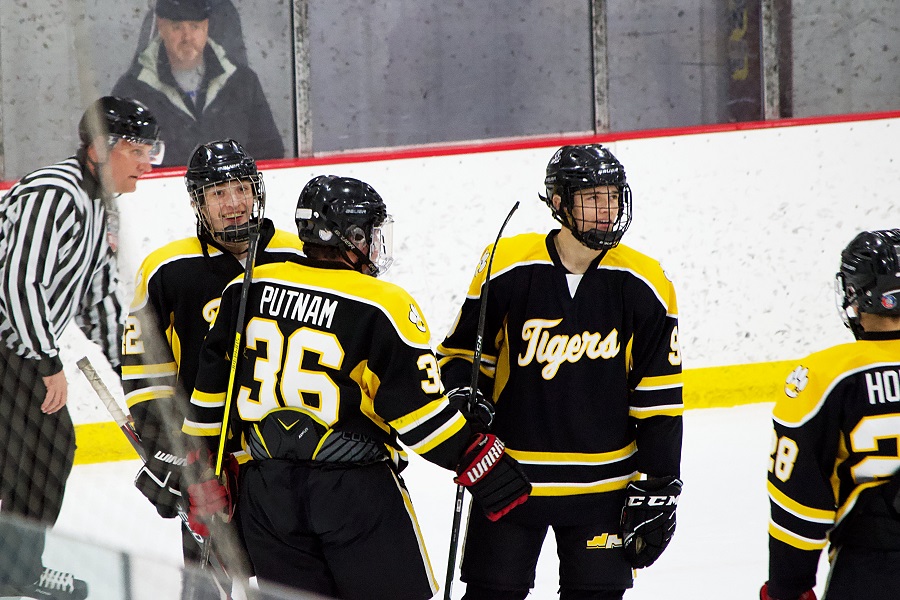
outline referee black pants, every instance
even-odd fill
[[[66,406],[53,414],[43,414],[40,409],[46,394],[46,388],[34,361],[21,358],[5,348],[0,348],[0,583],[18,586],[34,583],[43,571],[42,559],[46,529],[55,524],[61,510],[66,483],[73,465],[75,446],[74,427]]]

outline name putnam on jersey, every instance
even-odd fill
[[[894,370],[877,371],[873,373],[866,373],[865,378],[868,394],[870,404],[882,404],[886,402],[900,402],[900,369],[892,369]]]
[[[330,328],[337,307],[340,302],[317,295],[269,285],[264,285],[260,301],[259,314],[273,317],[307,323],[322,327]]]

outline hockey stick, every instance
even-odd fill
[[[235,380],[239,352],[250,285],[252,278],[260,232],[256,229],[251,231],[247,258],[241,288],[235,332],[235,338],[231,358],[229,378],[225,398],[225,405],[215,467],[215,474],[218,478],[221,474],[227,433],[227,427],[230,417],[231,401]]]
[[[477,388],[482,357],[482,352],[487,306],[487,299],[493,260],[497,245],[507,224],[519,206],[518,200],[507,215],[498,233],[490,253],[486,271],[485,279],[480,292],[479,316],[476,333],[475,348],[470,383],[470,396],[468,401],[470,408]],[[452,585],[454,579],[462,517],[462,508],[465,488],[461,484],[457,484],[447,570],[445,585],[444,600],[450,600]]]
[[[235,338],[232,352],[229,377],[225,398],[225,404],[214,472],[217,479],[221,476],[231,405],[231,398],[233,391],[247,303],[260,233],[259,228],[250,231],[250,237],[238,308],[237,322],[235,328]],[[201,568],[206,562],[207,557],[211,554],[211,544],[212,530],[210,535],[204,540],[201,553]],[[263,217],[259,215],[260,222]]]
[[[87,357],[82,357],[76,364],[88,381],[99,398],[105,406],[115,422],[120,428],[142,461],[146,463],[147,459],[141,439],[134,427],[133,423],[124,412]],[[197,543],[202,546],[204,542],[204,538],[192,530],[188,522],[188,516],[183,506],[179,504],[178,509],[179,516],[183,523]],[[226,578],[231,579],[216,555],[210,555],[209,561],[215,571]],[[223,588],[218,577],[211,577],[226,600],[231,600],[231,594]]]

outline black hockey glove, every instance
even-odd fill
[[[671,539],[676,526],[675,513],[683,482],[672,476],[655,478],[630,483],[626,489],[626,502],[621,514],[621,523],[623,538],[623,547],[627,558],[634,568],[644,568],[654,563],[664,551]]]
[[[456,471],[458,475],[454,480],[459,484],[466,487],[491,521],[496,521],[515,507],[525,502],[530,494],[532,487],[517,461],[508,455],[503,444],[495,435],[479,433],[474,436],[471,444],[462,456]]]
[[[789,598],[784,598],[771,596],[768,591],[768,582],[762,586],[760,593],[760,600],[818,600],[813,590],[808,590],[797,596]]]
[[[185,459],[158,450],[139,471],[134,482],[137,488],[155,507],[160,516],[167,519],[177,517],[179,513],[178,506],[182,499],[180,488],[180,481]]]
[[[475,430],[482,432],[489,432],[494,416],[494,404],[486,399],[480,390],[476,389],[473,395],[471,386],[453,388],[446,395],[452,407],[462,413]]]

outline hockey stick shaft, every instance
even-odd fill
[[[147,459],[140,438],[131,422],[122,410],[101,378],[87,357],[83,357],[76,363],[116,423],[120,428],[135,450],[142,461],[146,463]]]
[[[124,434],[143,462],[147,462],[145,451],[141,439],[133,425],[119,405],[108,388],[87,357],[82,357],[76,364],[88,381],[95,392]],[[191,530],[188,520],[188,516],[182,505],[178,509],[179,516],[196,542],[202,546],[205,539]],[[216,571],[228,578],[228,573],[215,555],[208,557],[210,563]],[[225,594],[226,599],[230,599],[230,594],[222,587],[217,578],[213,578],[221,593]]]
[[[244,323],[246,308],[259,238],[259,229],[251,231],[247,258],[241,288],[235,332],[235,338],[231,358],[229,377],[225,399],[225,404],[215,466],[215,474],[218,478],[221,473],[232,403],[231,399],[233,391]]]
[[[235,338],[231,358],[229,377],[225,398],[225,403],[219,439],[214,473],[217,478],[221,477],[225,448],[230,417],[234,385],[244,323],[246,308],[259,239],[260,231],[256,229],[250,231],[250,238],[242,283],[235,329]],[[212,528],[209,535],[203,542],[201,552],[200,563],[202,568],[210,555],[212,543]]]
[[[479,317],[476,332],[475,348],[470,383],[470,390],[473,395],[477,388],[482,357],[483,342],[487,308],[487,300],[493,260],[497,245],[507,224],[519,206],[518,200],[507,215],[498,232],[487,263],[485,279],[480,292],[479,305]],[[444,600],[450,600],[455,571],[462,517],[462,511],[465,489],[461,484],[457,484],[452,527],[444,596]]]

